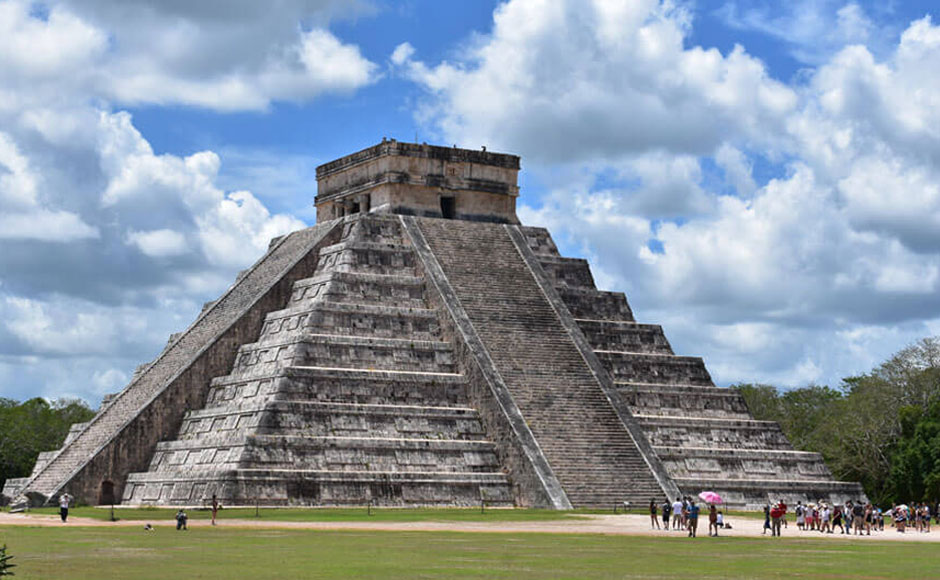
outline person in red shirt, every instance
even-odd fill
[[[771,508],[770,514],[772,522],[772,536],[781,536],[781,524],[786,513],[787,507],[783,500],[781,500]]]

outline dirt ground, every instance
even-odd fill
[[[642,515],[582,515],[576,518],[551,521],[512,522],[437,522],[433,521],[411,522],[291,522],[219,518],[218,526],[240,528],[277,529],[347,530],[457,532],[516,533],[555,533],[654,536],[686,536],[686,531],[667,531],[651,529],[649,517]],[[891,528],[861,536],[801,531],[791,522],[783,531],[783,537],[798,537],[828,539],[850,539],[854,541],[866,541],[879,540],[915,542],[940,542],[940,530],[935,529],[928,534],[909,530],[905,533],[900,533]],[[138,527],[143,527],[146,522],[138,520],[121,520],[114,522],[70,516],[68,523],[63,524],[57,515],[19,514],[0,513],[0,525],[45,526]],[[726,522],[732,525],[732,529],[722,529],[719,535],[733,537],[762,537],[763,520],[748,518],[729,518]],[[708,525],[706,517],[699,523],[698,536],[708,541]],[[175,520],[168,519],[148,522],[153,526],[168,527],[175,526]],[[189,526],[202,527],[211,525],[208,520],[190,520]],[[765,537],[771,539],[768,531]]]

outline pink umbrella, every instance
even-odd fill
[[[714,504],[721,504],[723,501],[720,495],[712,491],[704,491],[698,495],[700,499],[707,503]]]

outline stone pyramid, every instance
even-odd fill
[[[737,392],[714,386],[701,358],[675,355],[660,326],[636,322],[623,293],[598,291],[586,260],[561,257],[546,229],[520,226],[515,215],[518,156],[385,141],[318,168],[318,225],[272,241],[269,251],[150,363],[141,367],[124,391],[108,398],[93,421],[75,427],[61,450],[42,456],[30,478],[8,482],[4,494],[49,502],[65,490],[90,503],[199,505],[215,494],[228,505],[488,505],[551,507],[610,507],[714,490],[733,507],[753,509],[776,498],[837,501],[864,496],[859,484],[836,482],[818,454],[793,450],[777,424],[754,420]]]

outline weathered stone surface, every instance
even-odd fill
[[[477,505],[482,498],[489,503],[560,508],[613,505],[711,489],[722,494],[730,507],[756,508],[768,501],[863,498],[859,485],[834,481],[819,454],[794,451],[776,423],[754,421],[739,393],[715,387],[701,358],[675,355],[660,326],[637,322],[624,294],[597,290],[587,260],[562,257],[546,229],[519,226],[514,211],[518,157],[482,152],[386,142],[319,168],[318,216],[344,216],[273,241],[267,254],[216,301],[208,303],[190,329],[172,337],[158,358],[139,367],[127,389],[107,399],[93,421],[73,427],[61,451],[42,453],[31,478],[7,481],[2,496],[51,502],[63,489],[90,503],[122,498],[125,503],[200,504],[216,493],[226,504],[305,505]],[[424,218],[449,214],[458,220]]]

